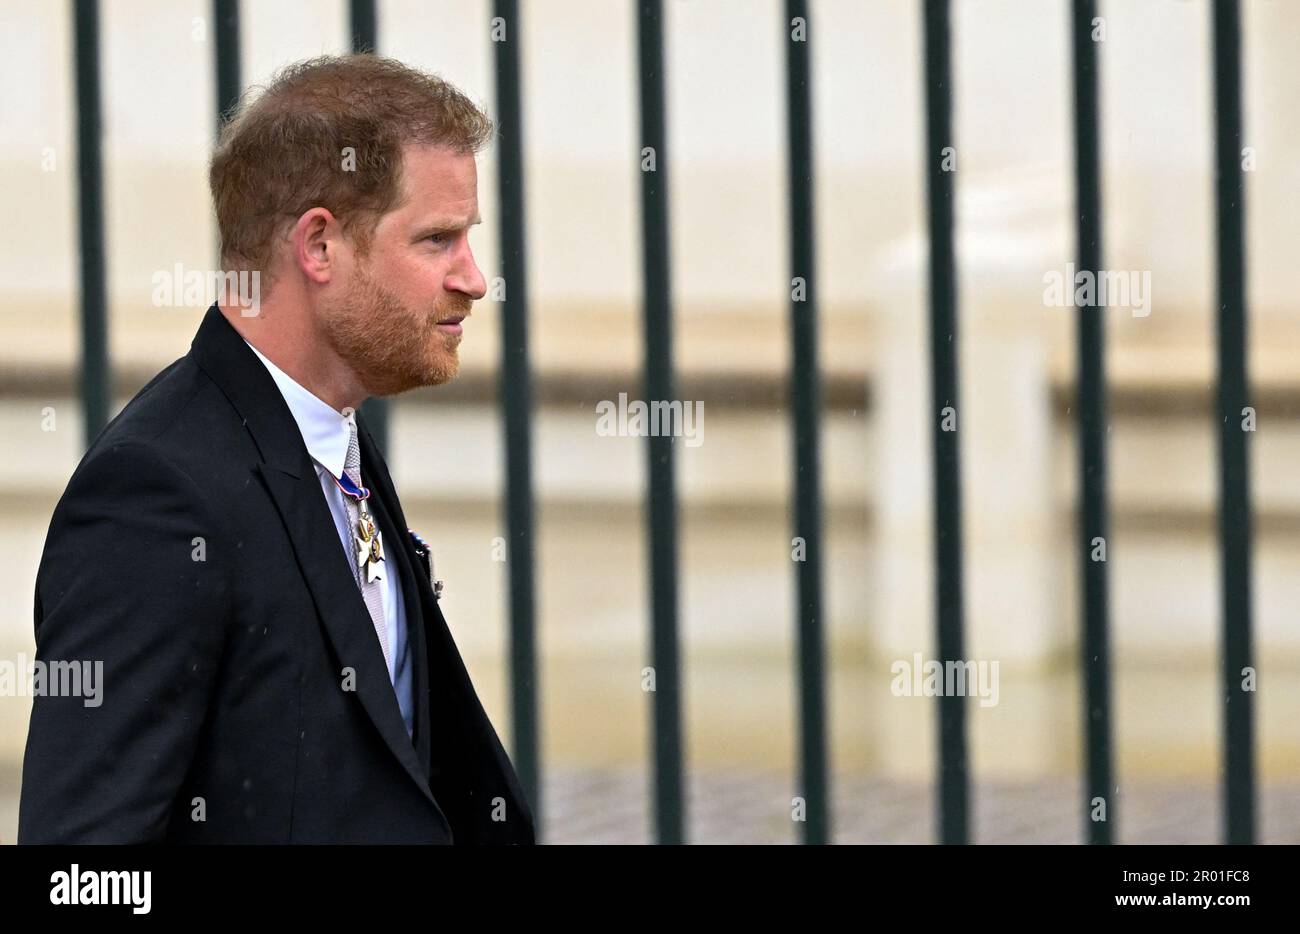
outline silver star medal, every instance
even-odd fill
[[[359,513],[354,542],[358,569],[364,567],[366,572],[366,584],[383,578],[381,564],[384,560],[379,533],[363,498],[358,505]]]

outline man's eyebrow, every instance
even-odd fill
[[[474,226],[482,223],[481,214],[477,213],[467,224],[459,217],[432,218],[419,225],[421,230],[432,232],[456,230],[466,226]]]

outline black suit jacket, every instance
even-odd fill
[[[506,754],[478,699],[411,538],[386,465],[359,416],[362,469],[387,546],[386,563],[400,574],[415,670],[415,737],[408,736],[377,638],[298,427],[269,372],[214,305],[206,313],[188,354],[159,373],[100,434],[75,471],[54,512],[37,576],[35,602],[37,660],[103,662],[102,702],[95,708],[82,697],[36,696],[23,767],[18,842],[290,842],[533,843],[533,815]]]

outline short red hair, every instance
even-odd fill
[[[402,149],[408,142],[445,146],[461,153],[476,153],[490,141],[495,129],[490,119],[460,90],[438,77],[371,54],[320,57],[294,64],[277,73],[268,88],[242,107],[223,129],[209,166],[209,181],[220,234],[223,268],[269,270],[276,231],[313,207],[325,207],[336,216],[364,253],[379,217],[397,206],[401,195]]]

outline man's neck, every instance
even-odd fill
[[[222,312],[241,337],[302,387],[342,414],[357,409],[367,396],[347,366],[330,350],[320,350],[321,342],[315,333],[287,333],[282,329],[271,329],[264,318],[252,324],[253,319],[242,317],[236,311],[221,307]]]

